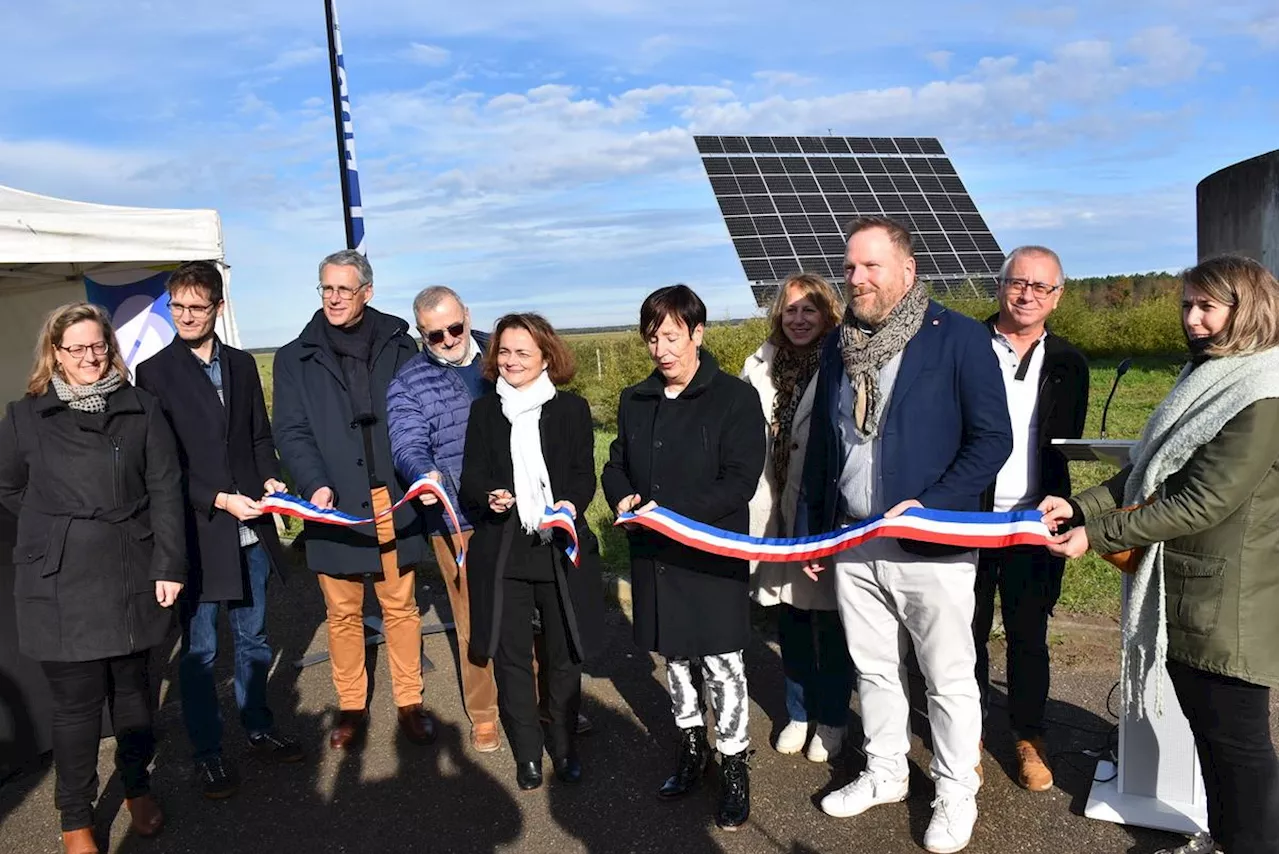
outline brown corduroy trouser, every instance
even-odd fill
[[[456,561],[455,546],[451,539],[440,535],[432,535],[431,542],[449,598],[458,647],[464,709],[473,726],[484,723],[496,723],[498,719],[497,688],[491,660],[483,666],[474,663],[469,656],[471,630],[468,582],[465,565],[460,571]],[[464,546],[470,542],[472,531],[462,532]]]

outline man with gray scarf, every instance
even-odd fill
[[[848,302],[845,318],[824,344],[797,517],[797,536],[821,533],[881,514],[892,518],[914,507],[977,512],[983,495],[1012,450],[1012,433],[1000,371],[985,327],[930,300],[924,285],[916,281],[911,235],[893,219],[864,216],[850,223],[844,273]],[[884,538],[845,551],[834,558],[840,616],[857,673],[868,767],[856,780],[822,799],[822,810],[836,817],[854,816],[874,806],[907,798],[910,730],[905,658],[914,646],[927,687],[934,756],[930,769],[936,784],[933,816],[923,840],[926,849],[937,854],[960,851],[969,843],[976,817],[981,716],[971,624],[974,610],[975,550]],[[806,567],[812,576],[824,566]]]

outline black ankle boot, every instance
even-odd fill
[[[658,793],[660,798],[671,799],[681,797],[696,788],[707,767],[710,757],[710,750],[706,740],[706,726],[696,726],[681,730],[677,769],[674,774],[663,783]]]
[[[528,762],[517,762],[516,775],[518,787],[522,790],[531,790],[539,788],[543,782],[542,766],[540,761],[532,761]]]
[[[722,829],[731,831],[736,830],[748,821],[750,810],[749,778],[747,759],[747,751],[728,756],[722,755],[720,761],[721,791],[716,817],[716,825]]]

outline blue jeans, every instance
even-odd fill
[[[240,549],[245,598],[230,602],[184,602],[182,610],[182,642],[179,669],[184,720],[197,762],[220,756],[223,723],[213,672],[218,650],[217,618],[221,608],[226,609],[234,644],[234,691],[246,735],[253,736],[273,730],[273,718],[266,702],[266,685],[273,654],[266,640],[266,589],[271,567],[269,556],[261,544],[254,544]]]
[[[838,611],[808,611],[781,604],[778,618],[778,634],[784,673],[787,710],[791,721],[804,722],[813,720],[820,724],[833,727],[845,727],[848,721],[854,674],[839,616]]]

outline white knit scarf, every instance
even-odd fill
[[[543,405],[556,396],[556,388],[544,370],[536,380],[520,389],[513,387],[502,377],[497,380],[496,389],[501,401],[503,414],[511,424],[511,454],[513,466],[515,500],[522,528],[528,534],[536,533],[546,507],[554,503],[549,476],[542,450],[540,431],[540,418]]]
[[[1216,437],[1227,422],[1257,400],[1277,397],[1280,368],[1276,347],[1261,353],[1245,356],[1211,358],[1194,368],[1187,365],[1170,393],[1151,415],[1137,444],[1131,450],[1132,469],[1125,486],[1124,505],[1139,504],[1157,492],[1168,477],[1182,469],[1196,450]],[[1143,688],[1155,668],[1164,666],[1168,643],[1165,610],[1165,582],[1163,568],[1163,543],[1157,543],[1146,549],[1131,583],[1123,632],[1123,697],[1126,708],[1135,708],[1140,719],[1148,714]],[[1154,714],[1163,714],[1163,677],[1155,681]]]

